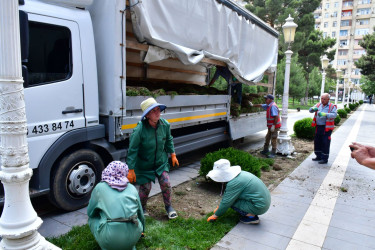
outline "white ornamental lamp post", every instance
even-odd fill
[[[284,155],[291,155],[294,151],[294,146],[292,145],[290,136],[288,134],[287,122],[288,116],[288,109],[289,89],[290,67],[291,61],[291,57],[293,53],[290,48],[291,43],[294,41],[295,32],[298,25],[293,22],[294,19],[290,16],[286,19],[286,23],[282,26],[283,30],[285,43],[289,44],[288,45],[288,49],[285,53],[286,57],[285,78],[284,82],[283,103],[282,113],[281,117],[282,119],[279,137],[278,138],[277,152],[278,152]]]
[[[47,241],[37,231],[42,222],[33,208],[29,196],[29,182],[33,172],[29,167],[29,161],[27,139],[26,135],[27,129],[24,96],[21,60],[19,20],[18,0],[6,0],[0,2],[0,94],[0,144],[1,164],[0,179],[4,187],[4,192],[5,198],[3,211],[0,220],[0,235],[2,239],[0,245],[0,249],[60,249]]]
[[[339,69],[337,69],[336,72],[337,82],[336,86],[335,99],[335,104],[337,107],[338,97],[338,87],[340,80],[342,71]]]
[[[346,85],[348,82],[349,77],[348,74],[345,74],[344,79],[344,86],[342,102],[343,108],[345,104],[345,97],[346,93],[345,88],[346,90]]]
[[[347,102],[349,105],[350,102],[350,98],[351,100],[350,95],[350,91],[352,83],[350,78],[349,80],[348,83],[348,97]]]
[[[326,55],[324,55],[321,60],[322,64],[322,70],[323,70],[322,74],[322,78],[321,93],[320,95],[321,97],[324,92],[325,84],[325,78],[326,74],[325,70],[328,66],[329,60]]]

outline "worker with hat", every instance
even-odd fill
[[[148,98],[141,103],[141,108],[143,112],[140,120],[130,136],[130,141],[127,158],[127,163],[130,168],[128,178],[130,182],[135,183],[139,185],[139,194],[141,202],[145,215],[148,215],[146,208],[149,195],[151,188],[151,182],[155,182],[155,178],[157,178],[160,186],[166,211],[169,219],[177,218],[177,213],[173,208],[171,204],[171,187],[169,175],[170,166],[168,162],[168,153],[170,153],[173,167],[179,164],[174,149],[173,138],[171,134],[170,125],[168,121],[160,117],[162,112],[167,108],[164,104],[157,103],[154,98]]]
[[[258,224],[260,220],[258,216],[267,212],[270,206],[271,200],[271,196],[269,191],[265,184],[256,176],[246,171],[241,171],[241,166],[231,166],[229,160],[225,159],[220,159],[214,163],[213,169],[206,175],[214,181],[227,185],[222,199],[219,205],[215,210],[213,215],[206,220],[210,222],[217,220],[219,216],[223,215],[228,208],[232,208],[241,215],[240,221],[245,224]]]
[[[261,154],[265,155],[269,158],[274,158],[276,155],[277,143],[278,133],[280,129],[281,125],[280,115],[280,111],[277,105],[274,101],[274,96],[270,94],[264,96],[266,104],[258,104],[252,105],[254,104],[250,103],[251,106],[258,107],[262,107],[265,111],[266,109],[267,128],[268,130],[265,138],[265,142],[263,150],[262,149]],[[270,141],[272,146],[272,150],[273,151],[269,152],[269,147]]]

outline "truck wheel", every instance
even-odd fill
[[[101,179],[101,173],[104,168],[104,164],[98,153],[88,149],[82,149],[63,157],[52,173],[51,180],[50,201],[56,206],[64,210],[71,211],[81,208],[87,205],[91,196],[91,192],[95,186]]]

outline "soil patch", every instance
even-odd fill
[[[204,177],[199,177],[191,181],[186,182],[173,188],[172,195],[172,203],[179,216],[185,218],[189,218],[190,217],[198,219],[202,218],[206,215],[214,210],[219,204],[221,200],[220,192],[222,188],[221,184],[206,181]],[[291,158],[279,155],[275,158],[275,162],[269,171],[262,171],[261,175],[261,179],[269,189],[271,191],[302,163],[313,151],[313,141],[292,137],[292,143],[296,152]],[[158,220],[167,220],[167,218],[161,194],[159,194],[150,198],[147,205],[147,209],[151,217],[152,217]],[[257,157],[265,157],[259,153],[263,149],[261,148],[254,151],[249,151],[250,154]],[[342,119],[340,124],[343,124],[346,119]]]

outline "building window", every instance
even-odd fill
[[[338,55],[340,56],[344,56],[348,54],[348,50],[338,50]]]
[[[319,29],[320,28],[319,24],[315,24],[315,29]]]
[[[367,15],[371,13],[371,9],[369,8],[363,8],[361,9],[357,9],[357,15]]]
[[[340,30],[340,34],[338,35],[343,36],[347,36],[348,34],[348,30]]]
[[[324,28],[327,28],[328,26],[328,22],[324,22]]]
[[[355,31],[355,35],[362,35],[360,36],[367,35],[369,33],[369,29],[356,29]]]
[[[353,53],[355,55],[363,55],[367,52],[363,49],[356,49],[358,50],[354,50]]]
[[[363,40],[361,39],[355,39],[354,42],[355,45],[359,45],[359,43]]]
[[[369,23],[369,19],[358,19],[357,21],[358,25],[368,25]]]
[[[337,61],[337,65],[346,65],[347,64],[347,60],[345,59],[338,59]]]
[[[314,18],[317,19],[321,18],[321,15],[319,14],[314,14]]]
[[[360,4],[371,4],[371,0],[361,0],[357,3]]]
[[[360,79],[352,79],[352,82],[355,84],[360,84]]]
[[[339,4],[338,2],[334,2],[334,8],[338,8]]]
[[[327,4],[326,2],[325,9],[329,9],[330,4],[328,2]]]
[[[334,13],[333,11],[332,17],[337,17],[337,11],[335,11]]]
[[[339,46],[342,47],[343,46],[347,46],[348,44],[348,40],[340,40]]]
[[[337,21],[334,21],[332,25],[332,27],[336,27],[337,25]]]
[[[329,13],[327,13],[329,12],[325,13],[325,18],[328,18],[329,17]]]
[[[336,32],[334,31],[333,30],[332,35],[333,38],[336,37]]]
[[[350,10],[348,11],[343,11],[342,13],[342,17],[347,17],[352,16],[352,11]]]
[[[359,69],[354,69],[352,74],[357,75],[361,75],[361,70]]]
[[[352,7],[353,5],[353,1],[344,1],[343,3],[343,7]]]
[[[341,21],[341,24],[339,25],[344,26],[350,26],[351,22],[350,24],[350,20],[345,20]]]
[[[326,38],[327,36],[327,32],[324,32],[323,34],[323,38]]]

